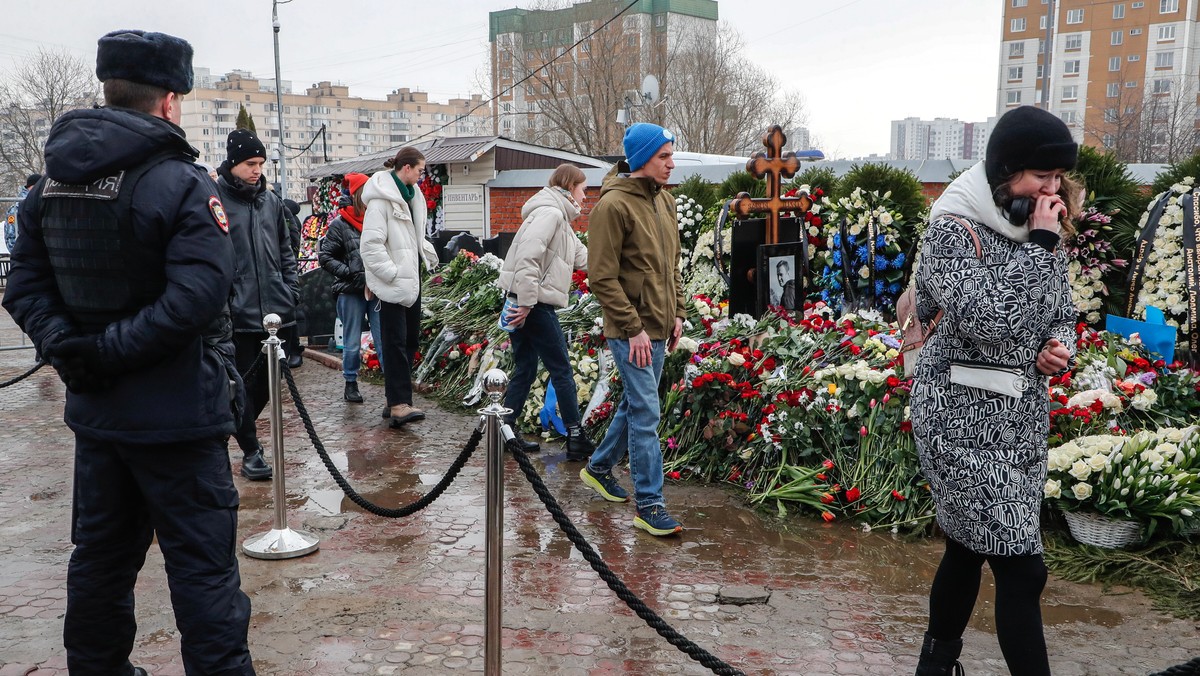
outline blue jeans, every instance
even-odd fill
[[[512,332],[511,339],[515,367],[504,400],[504,406],[512,410],[512,419],[519,417],[537,373],[539,358],[545,365],[557,396],[559,412],[567,428],[579,424],[580,418],[577,390],[564,336],[553,307],[544,303],[537,303],[530,311],[521,327]]]
[[[383,365],[380,335],[379,300],[366,300],[361,292],[356,294],[339,294],[337,298],[337,314],[343,325],[343,356],[342,363],[344,379],[348,382],[356,382],[361,363],[361,339],[363,320],[365,316],[369,316],[371,333],[382,371]]]
[[[628,452],[633,479],[636,504],[639,511],[655,505],[665,505],[662,493],[663,481],[663,468],[662,453],[657,430],[660,419],[659,389],[665,352],[665,340],[651,340],[652,358],[649,367],[641,368],[629,361],[630,348],[629,341],[609,338],[607,342],[615,361],[623,386],[622,397],[605,436],[589,462],[588,471],[594,475],[609,472]]]

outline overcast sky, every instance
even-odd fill
[[[980,122],[995,113],[1002,0],[721,0],[719,16],[739,30],[748,42],[747,56],[777,77],[785,88],[797,89],[805,95],[809,127],[828,152],[847,157],[888,152],[891,119],[947,117]],[[375,99],[400,86],[428,92],[435,101],[477,92],[488,57],[488,11],[529,5],[521,0],[443,0],[434,3],[399,0],[293,0],[279,6],[282,77],[298,91],[319,80],[341,81],[351,86],[351,94]],[[274,77],[270,0],[106,0],[97,3],[74,0],[14,0],[6,3],[0,30],[0,68],[6,70],[41,47],[64,48],[94,65],[96,38],[112,29],[133,28],[165,32],[187,38],[196,49],[194,64],[220,74],[232,69],[250,70],[260,78]]]

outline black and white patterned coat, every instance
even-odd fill
[[[939,524],[948,536],[979,554],[1009,556],[1042,553],[1039,516],[1046,474],[1049,401],[1047,380],[1036,368],[1037,353],[1048,340],[1056,338],[1073,351],[1076,313],[1071,296],[1065,256],[1028,241],[1028,230],[1011,226],[991,201],[981,163],[955,180],[932,210],[930,224],[923,237],[917,275],[918,316],[926,322],[943,309],[945,316],[921,352],[912,388],[911,415],[923,473],[930,481]],[[1026,387],[1019,398],[950,382],[950,361],[964,361],[1016,367],[1023,371]],[[983,257],[977,256],[972,235],[954,215],[966,219],[979,237]]]

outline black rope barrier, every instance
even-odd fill
[[[0,384],[0,389],[16,384],[27,378],[44,366],[47,363],[39,360],[34,366],[24,373]]]
[[[1152,676],[1200,676],[1200,656],[1185,663],[1174,666],[1162,671],[1150,675]]]
[[[642,601],[612,572],[563,511],[547,488],[526,454],[515,441],[508,442],[508,447],[536,493],[561,529],[593,569],[622,601],[662,637],[691,658],[720,676],[745,676],[743,672],[731,666],[680,634]]]
[[[476,449],[483,435],[481,426],[476,428],[462,450],[440,482],[425,495],[411,504],[397,508],[387,508],[376,505],[360,495],[336,468],[319,438],[309,414],[304,405],[290,368],[283,362],[281,367],[294,403],[301,418],[310,440],[328,471],[346,496],[357,505],[375,515],[387,518],[401,518],[409,516],[421,510],[436,500],[454,480]]]

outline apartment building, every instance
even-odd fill
[[[553,103],[569,97],[581,107],[596,111],[595,122],[609,122],[613,128],[602,135],[605,142],[614,134],[619,142],[621,125],[616,120],[617,113],[624,108],[626,96],[632,102],[634,119],[645,119],[639,94],[644,75],[669,76],[664,70],[665,60],[675,47],[699,32],[715,30],[718,17],[717,0],[640,0],[620,18],[590,40],[567,52],[573,45],[596,30],[629,4],[624,0],[589,0],[554,10],[529,10],[516,8],[488,13],[495,123],[491,133],[524,140],[552,143],[559,139],[539,135],[537,130],[561,123],[563,106]],[[603,79],[608,90],[602,93],[581,85],[587,78]],[[604,152],[613,148],[592,148],[593,152]],[[542,67],[555,59],[548,69]],[[554,106],[555,112],[543,110]]]
[[[241,106],[251,114],[258,134],[266,146],[269,158],[277,151],[285,152],[289,196],[302,202],[307,187],[299,177],[319,165],[394,148],[421,138],[475,136],[487,134],[491,128],[490,112],[485,106],[462,120],[458,119],[483,102],[481,93],[443,103],[430,101],[427,93],[400,87],[381,100],[350,96],[349,86],[325,81],[313,84],[301,93],[293,93],[290,82],[282,82],[283,129],[280,135],[274,78],[259,80],[246,71],[234,71],[215,78],[204,68],[196,69],[196,87],[183,101],[181,124],[190,142],[201,151],[201,161],[215,166],[225,159],[225,138],[234,129]],[[266,170],[268,180],[277,181],[278,163],[268,162]]]
[[[892,120],[891,125],[891,134],[889,158],[897,160],[954,159],[979,159],[983,157],[992,121],[973,123],[947,118],[937,118],[925,121],[915,117],[909,117],[902,120]]]
[[[997,104],[997,114],[1023,103],[1042,106],[1064,119],[1079,142],[1115,150],[1128,161],[1169,161],[1178,152],[1188,152],[1195,146],[1196,95],[1200,66],[1196,53],[1198,3],[1193,0],[1002,0],[1004,7]],[[1046,44],[1050,46],[1047,70]]]

